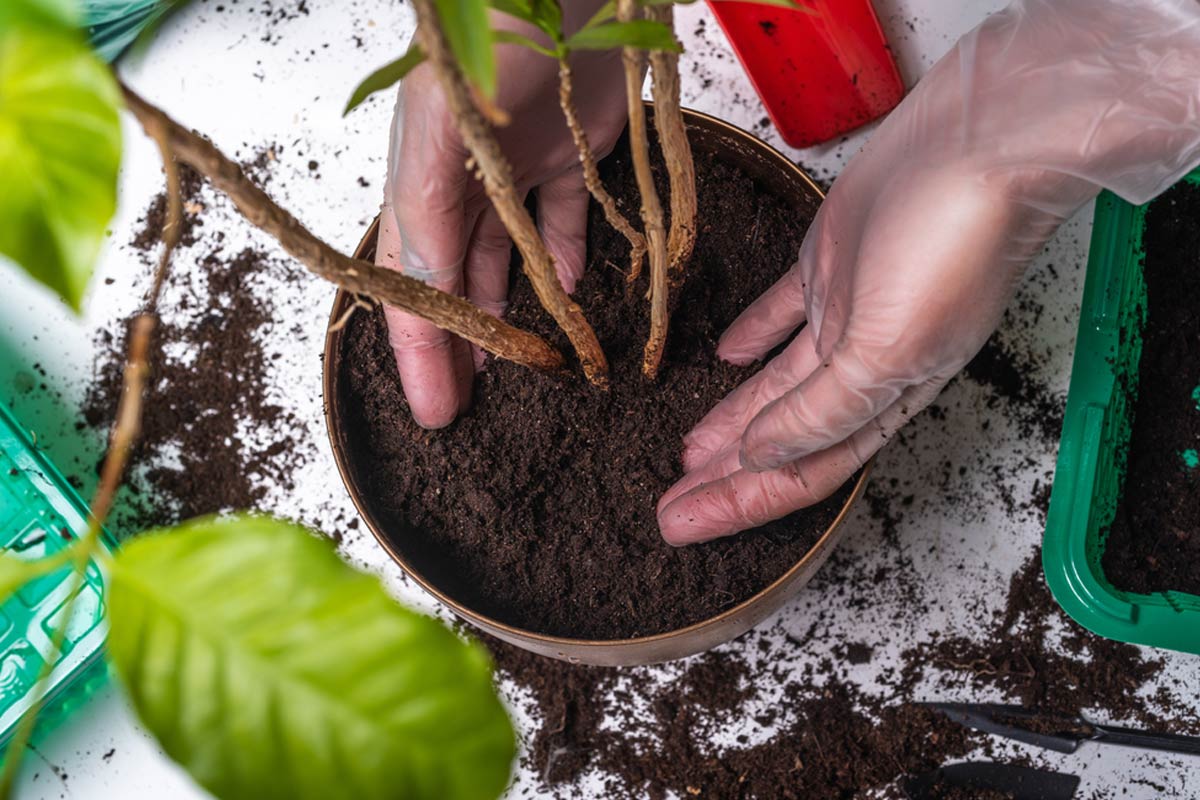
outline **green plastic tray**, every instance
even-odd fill
[[[65,479],[35,445],[36,438],[24,429],[0,402],[0,547],[22,558],[36,559],[60,550],[86,531],[87,508]],[[70,591],[69,566],[26,585],[0,606],[0,747],[6,746],[20,717],[31,707],[33,686],[50,652],[52,632],[58,624]],[[46,695],[48,701],[38,720],[38,733],[44,734],[104,683],[106,672],[102,656],[105,636],[103,575],[95,562],[89,565],[60,656],[51,674]],[[104,546],[111,550],[114,544],[106,532],[102,537]]]
[[[1113,518],[1123,485],[1131,426],[1130,392],[1136,387],[1146,309],[1142,239],[1147,206],[1134,206],[1105,191],[1097,200],[1079,331],[1043,548],[1043,566],[1048,585],[1057,601],[1072,618],[1093,632],[1110,639],[1200,654],[1200,596],[1176,592],[1136,594],[1118,590],[1107,581],[1101,568],[1105,532]],[[1199,169],[1184,179],[1200,185]]]

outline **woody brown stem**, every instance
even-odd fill
[[[622,52],[629,117],[629,130],[632,159],[641,198],[641,214],[648,244],[650,275],[651,324],[649,337],[643,353],[643,373],[653,379],[657,375],[665,345],[669,318],[668,297],[669,293],[667,239],[663,221],[663,211],[654,182],[651,167],[644,106],[641,99],[642,73],[642,54],[637,48],[625,47]],[[635,0],[617,0],[617,18],[622,21],[635,19],[637,11]]]
[[[655,125],[669,176],[671,217],[668,245],[672,278],[677,284],[693,251],[696,235],[697,200],[694,163],[680,104],[680,78],[678,68],[679,54],[673,51],[655,50],[650,53]],[[663,23],[673,30],[673,7],[669,4],[646,7],[646,14],[649,19]]]
[[[176,157],[206,177],[219,190],[227,195],[247,221],[275,237],[284,249],[315,274],[352,293],[365,295],[420,317],[475,344],[498,357],[545,371],[560,371],[566,366],[562,355],[542,338],[504,323],[461,298],[435,289],[407,275],[341,254],[306,229],[299,221],[278,205],[246,176],[240,166],[226,157],[206,138],[187,130],[128,88],[121,86],[128,107],[151,136],[158,129],[166,131],[168,144]]]
[[[640,274],[647,247],[645,239],[620,211],[615,200],[606,189],[601,181],[595,157],[578,114],[573,95],[572,69],[566,57],[559,60],[559,96],[560,104],[578,152],[586,186],[592,196],[601,207],[609,224],[629,241],[631,268],[629,274],[630,281],[636,279]]]
[[[487,121],[472,98],[471,91],[450,51],[432,0],[413,0],[418,19],[417,37],[444,92],[451,115],[476,167],[487,194],[522,256],[524,273],[528,276],[541,303],[566,333],[578,355],[586,376],[594,385],[607,386],[608,364],[594,331],[578,305],[572,301],[557,277],[554,261],[516,189],[511,169]]]

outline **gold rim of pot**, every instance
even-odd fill
[[[778,610],[815,575],[841,537],[843,521],[865,488],[871,462],[860,472],[853,489],[834,520],[805,555],[771,584],[730,609],[684,628],[637,638],[597,640],[552,636],[506,624],[471,609],[450,596],[414,568],[373,513],[360,488],[347,452],[340,387],[342,329],[334,324],[343,317],[351,300],[345,291],[338,291],[329,317],[323,362],[324,415],[338,472],[360,516],[383,549],[419,585],[464,620],[502,640],[531,651],[577,663],[622,666],[668,661],[702,652],[741,635]],[[803,170],[778,151],[740,128],[705,114],[685,109],[684,113],[695,150],[706,151],[718,150],[761,184],[775,185],[781,195],[794,194],[797,187],[806,190],[814,201],[812,212],[825,195]],[[379,223],[376,217],[355,250],[355,257],[372,259]]]

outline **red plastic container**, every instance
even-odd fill
[[[798,148],[826,141],[887,114],[904,95],[903,82],[870,0],[800,0],[812,12],[753,3],[715,0],[709,4],[750,77],[774,124],[788,144]]]

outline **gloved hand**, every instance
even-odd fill
[[[469,155],[449,115],[437,79],[426,64],[415,69],[401,84],[393,127],[376,264],[404,271],[446,291],[462,295],[490,313],[502,315],[507,303],[511,241],[480,184],[465,166]],[[557,61],[522,47],[501,44],[497,50],[499,84],[497,105],[511,114],[511,123],[495,130],[521,192],[537,190],[540,229],[568,292],[583,271],[588,199],[576,150],[558,103]],[[483,355],[476,353],[474,364],[470,346],[420,319],[391,308],[385,308],[388,330],[404,389],[416,422],[429,429],[446,426],[469,404],[472,376]],[[620,51],[580,52],[572,57],[576,102],[592,146],[599,157],[610,152],[627,121]],[[564,3],[564,28],[568,33],[581,26],[601,4],[598,0]],[[493,27],[514,30],[538,40],[541,35],[511,17],[496,14]]]
[[[1135,203],[1147,202],[1200,161],[1200,4],[1195,0],[1017,0],[962,38],[888,118],[838,178],[804,240],[797,264],[733,323],[720,340],[718,355],[739,365],[756,361],[808,322],[784,351],[718,405],[685,438],[685,476],[659,500],[659,525],[665,540],[678,545],[735,533],[812,504],[833,493],[972,358],[995,328],[1029,261],[1062,223],[1104,187]]]

